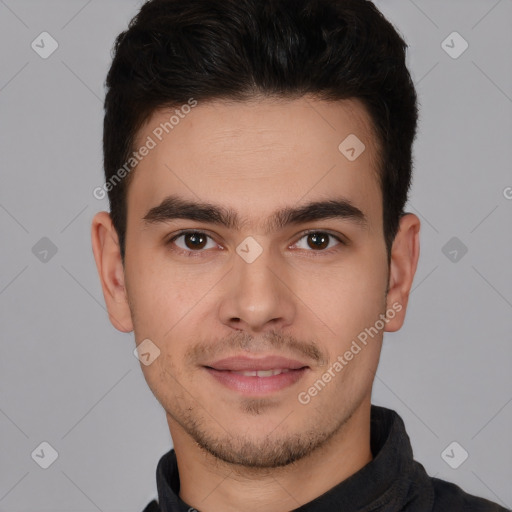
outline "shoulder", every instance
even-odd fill
[[[161,512],[157,502],[158,501],[154,500],[150,502],[143,511],[144,512]]]
[[[466,493],[465,491],[455,484],[447,481],[436,478],[431,478],[431,482],[433,486],[435,498],[433,509],[434,512],[454,511],[475,512],[508,512],[511,511],[489,500]]]

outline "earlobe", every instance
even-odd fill
[[[91,229],[91,239],[94,256],[110,321],[116,329],[122,332],[132,332],[133,326],[127,296],[124,277],[124,270],[121,257],[118,237],[110,216],[107,211],[97,212],[93,219]]]
[[[419,218],[415,214],[408,213],[401,217],[400,222],[399,229],[392,246],[389,279],[389,286],[386,301],[388,310],[391,309],[398,312],[387,322],[385,330],[391,332],[399,330],[402,326],[404,321],[409,297],[419,257],[420,244],[419,240],[420,222]]]

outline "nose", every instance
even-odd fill
[[[237,252],[234,256],[234,265],[226,277],[227,281],[221,300],[219,311],[220,319],[224,324],[236,329],[251,331],[255,333],[273,329],[281,329],[293,323],[296,310],[296,298],[292,292],[293,283],[289,282],[291,278],[286,269],[283,261],[267,247],[259,246],[263,249],[257,258],[252,261],[241,256]]]

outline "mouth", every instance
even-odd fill
[[[265,378],[270,377],[284,373],[288,372],[293,371],[288,368],[283,369],[275,369],[263,370],[245,371],[223,370],[226,371],[230,371],[234,374],[241,375],[249,377],[260,377]]]
[[[252,396],[259,396],[279,391],[291,386],[303,378],[310,368],[302,362],[277,356],[269,356],[262,358],[250,358],[241,356],[219,360],[203,367],[221,385],[242,394]]]

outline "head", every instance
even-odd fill
[[[190,437],[209,453],[227,462],[258,467],[282,466],[303,457],[338,433],[363,403],[368,405],[384,332],[401,328],[418,257],[419,220],[403,211],[411,181],[412,149],[417,120],[416,94],[405,61],[405,42],[370,1],[361,0],[155,0],[147,2],[115,43],[113,61],[107,77],[104,130],[104,166],[111,213],[101,212],[93,220],[93,248],[111,321],[120,331],[134,331],[137,344],[149,339],[155,360],[141,366],[150,388],[165,409],[174,439]],[[296,383],[269,394],[242,394],[219,383],[208,368],[221,358],[242,354],[256,358],[272,354],[294,359],[305,367]]]

